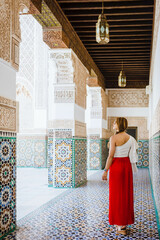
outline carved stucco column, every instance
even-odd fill
[[[86,114],[87,130],[88,144],[87,151],[88,155],[87,159],[88,169],[103,169],[104,167],[105,162],[107,153],[106,144],[107,146],[106,135],[107,128],[106,113],[107,101],[107,97],[104,90],[100,87],[96,85],[97,81],[96,77],[91,77],[88,81],[89,86],[87,86],[87,109]]]
[[[39,9],[36,8],[31,1],[32,0],[11,0],[13,1],[7,0],[2,0],[0,4],[0,23],[1,21],[0,28],[0,58],[1,58],[6,61],[12,65],[14,69],[18,70],[19,66],[19,46],[21,39],[21,33],[20,28],[19,15],[24,12],[28,12],[30,14],[39,14],[40,7],[41,5],[41,1],[39,1]]]
[[[88,76],[87,70],[71,49],[56,49],[50,51],[49,70],[48,107],[49,105],[48,118],[48,126],[49,136],[48,143],[49,179],[49,185],[57,187],[76,187],[86,181],[86,172],[87,156],[86,149],[87,145],[86,136],[85,111],[86,105],[86,80]]]

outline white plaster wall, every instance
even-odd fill
[[[87,128],[94,128],[92,129],[97,128],[102,128],[102,119],[91,119],[89,120],[88,120],[87,124]]]
[[[75,111],[74,119],[81,122],[85,123],[85,109],[80,106],[76,104],[74,105]]]
[[[122,117],[126,116],[131,117],[148,117],[148,107],[143,107],[139,108],[133,107],[132,108],[128,107],[108,107],[107,109],[107,113],[108,117]]]
[[[54,103],[52,107],[53,111],[53,119],[57,120],[65,120],[63,119],[74,120],[72,119],[79,121],[83,123],[85,123],[85,109],[81,107],[76,104],[72,103]]]
[[[53,108],[53,119],[60,120],[68,119],[73,120],[74,118],[74,104],[72,103],[53,103],[52,107],[53,106],[52,110]]]
[[[41,25],[36,21],[35,24],[35,42],[34,40],[35,50],[35,108],[38,109],[46,109],[47,105],[47,99],[48,75],[48,56],[49,48],[43,40],[43,30]]]
[[[14,100],[16,100],[16,70],[7,62],[0,58],[0,96]]]
[[[43,129],[47,127],[46,121],[47,115],[47,98],[48,76],[47,70],[48,64],[48,47],[43,41],[43,34],[42,27],[35,19],[32,15],[21,15],[20,18],[21,36],[22,40],[20,44],[20,62],[19,71],[17,74],[17,101],[19,101],[19,118],[20,134],[27,131],[33,131],[33,129]]]
[[[107,120],[102,119],[102,128],[107,129]]]
[[[152,92],[150,96],[151,101],[150,104],[150,110],[151,108],[150,115],[150,122],[152,118],[155,111],[157,105],[160,98],[160,25],[159,28],[157,41],[156,52],[154,62],[153,68],[152,83]]]
[[[45,129],[47,125],[47,111],[45,109],[39,110],[36,109],[34,115],[34,128],[40,128]]]

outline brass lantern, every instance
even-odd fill
[[[96,24],[96,41],[100,44],[107,44],[109,41],[109,24],[107,22],[106,16],[104,14],[104,5],[102,0],[102,12],[99,16],[98,18],[98,22]]]
[[[118,79],[118,86],[121,87],[125,87],[126,85],[126,77],[125,73],[123,69],[123,61],[122,63],[122,70],[120,72]]]

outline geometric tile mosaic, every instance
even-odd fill
[[[16,224],[16,138],[14,137],[0,137],[0,231],[0,237],[1,237],[7,233],[15,228]]]
[[[86,139],[67,138],[59,139],[57,138],[53,141],[55,141],[54,146],[53,163],[53,170],[54,168],[53,176],[54,182],[53,180],[54,186],[55,187],[62,188],[66,187],[69,188],[76,187],[80,185],[86,181],[87,175],[87,170],[86,163],[87,165],[86,143]],[[51,172],[52,164],[50,161],[50,164],[49,169],[50,167],[49,175]],[[49,178],[52,179],[51,175]],[[51,161],[53,160],[50,157]],[[51,149],[50,152],[52,152]]]
[[[149,141],[149,168],[151,176],[152,183],[154,195],[158,213],[160,219],[160,132],[159,130]]]
[[[74,164],[73,168],[75,168],[74,173],[74,187],[77,187],[83,183],[87,181],[87,143],[86,139],[76,139],[74,142]]]
[[[88,139],[87,142],[87,168],[90,170],[96,170],[103,169],[105,167],[105,163],[107,158],[108,152],[108,148],[106,146],[106,142],[108,142],[108,140],[104,139]]]
[[[31,139],[21,139],[17,138],[17,166],[20,167],[47,167],[47,142],[44,138],[44,140],[34,139],[31,136]]]
[[[108,201],[109,196],[108,181],[107,183],[101,180],[102,175],[102,171],[99,171],[89,177],[89,181],[85,184],[78,188],[75,188],[68,190],[57,198],[52,200],[27,216],[18,221],[18,230],[3,238],[6,240],[14,240],[12,239],[21,240],[55,240],[61,239],[66,240],[71,239],[80,240],[101,240],[105,239],[109,240],[122,239],[138,240],[147,239],[154,240],[159,239],[158,229],[156,220],[156,216],[153,202],[148,169],[144,168],[140,168],[137,175],[134,179],[134,201],[135,223],[131,225],[127,226],[128,232],[128,236],[120,235],[116,235],[115,226],[108,224],[108,208],[109,210]]]
[[[72,139],[56,139],[55,142],[55,157],[54,162],[55,166],[54,179],[54,186],[57,187],[70,187],[73,185],[72,181],[73,183],[72,171],[73,173],[72,164],[72,147],[73,149]]]
[[[138,140],[138,161],[137,166],[140,167],[148,167],[149,165],[149,140]]]
[[[107,146],[108,142],[108,140],[102,139],[88,139],[87,145],[87,167],[89,170],[93,170],[95,169],[97,170],[102,169],[105,167],[105,163],[108,156],[108,151],[109,151]],[[138,140],[138,161],[137,166],[140,167],[148,167],[149,165],[149,141],[147,140]]]
[[[54,174],[53,167],[53,163],[54,149],[53,140],[54,142],[53,138],[49,137],[48,138],[48,154],[47,158],[48,164],[48,185],[49,187],[53,186],[53,172]]]

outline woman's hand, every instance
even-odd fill
[[[105,170],[102,175],[102,180],[107,180],[107,172]]]

